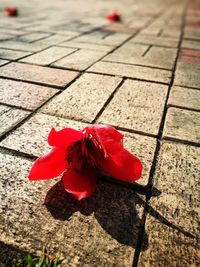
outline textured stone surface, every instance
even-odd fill
[[[200,141],[200,113],[195,111],[191,111],[182,109],[174,108],[169,108],[167,114],[164,131],[163,136],[163,137],[174,138],[182,140],[194,142],[199,143]]]
[[[78,74],[77,72],[53,69],[45,67],[36,66],[20,63],[11,63],[11,64],[1,67],[1,72],[0,76],[13,78],[26,81],[30,81],[38,83],[56,86],[60,87],[64,87],[65,86],[75,78]]]
[[[22,62],[34,64],[41,65],[48,65],[59,59],[72,53],[75,51],[76,51],[76,49],[60,47],[51,47],[47,49],[33,55],[25,58],[20,61]]]
[[[51,35],[48,33],[40,33],[42,32],[38,33],[40,32],[36,33],[37,32],[33,33],[29,33],[19,37],[18,39],[21,41],[26,42],[33,43],[31,42],[37,41],[44,38],[48,37]]]
[[[29,112],[22,110],[17,109],[8,107],[1,105],[0,106],[0,136],[4,134],[11,129],[17,124],[25,118],[25,117],[29,115]]]
[[[49,98],[51,97],[58,92],[58,90],[49,88],[47,87],[40,86],[27,83],[9,80],[4,79],[0,79],[0,102],[32,110],[33,109],[37,108],[39,106]]]
[[[52,115],[83,121],[92,122],[107,100],[113,92],[121,80],[120,78],[94,74],[85,74],[58,96],[54,99],[42,109],[42,112]]]
[[[98,51],[104,51],[108,52],[112,50],[115,47],[113,46],[109,46],[97,44],[88,43],[78,42],[71,40],[73,41],[67,41],[60,44],[59,45],[59,46],[68,47],[77,48],[88,49]]]
[[[140,65],[156,67],[160,68],[171,69],[173,68],[175,58],[176,54],[176,49],[171,48],[151,47],[145,55],[143,57],[143,54],[138,56],[132,56],[128,53],[127,52],[122,54],[120,48],[114,52],[110,54],[103,59],[106,61],[110,61],[119,62],[123,63]]]
[[[0,159],[1,169],[0,178],[1,201],[0,204],[0,241],[18,247],[26,251],[42,252],[45,244],[48,244],[47,250],[49,254],[60,251],[65,259],[63,266],[82,266],[86,265],[101,266],[131,266],[135,246],[136,246],[139,228],[141,225],[141,217],[144,204],[143,200],[131,190],[114,185],[99,183],[96,191],[91,198],[78,202],[71,196],[65,192],[61,183],[51,187],[56,181],[44,181],[30,182],[27,178],[28,172],[31,166],[31,162],[25,159],[15,157],[0,153]],[[5,260],[9,260],[9,254]]]
[[[182,46],[183,48],[196,49],[200,49],[200,41],[190,40],[183,40]]]
[[[182,87],[174,86],[171,91],[170,94],[169,100],[168,101],[168,105],[176,106],[180,107],[184,107],[197,110],[200,110],[200,91]]]
[[[198,266],[200,261],[199,254],[199,242],[198,244],[199,232],[198,226],[199,218],[199,187],[198,183],[200,174],[200,148],[196,147],[173,143],[168,143],[164,142],[161,147],[161,149],[158,164],[155,176],[155,187],[161,191],[161,196],[151,199],[149,211],[147,216],[146,229],[149,240],[149,245],[147,250],[141,253],[139,264],[140,267],[144,267],[149,266],[154,267],[173,266]]]
[[[159,127],[164,107],[167,91],[167,86],[144,82],[135,81],[127,80],[120,88],[116,93],[111,101],[98,120],[99,122],[111,124],[117,126],[123,127],[155,135],[159,134],[158,133]]]
[[[0,48],[0,57],[1,59],[16,60],[26,56],[30,55],[30,52],[26,52],[14,50]]]
[[[67,127],[82,129],[87,125],[80,122],[73,121],[52,116],[44,114],[36,114],[25,123],[17,129],[0,143],[0,145],[36,156],[40,156],[45,153],[49,152],[50,147],[47,142],[48,135],[51,129],[54,128],[58,130]]]
[[[140,34],[132,38],[131,41],[132,42],[145,44],[161,46],[166,47],[177,47],[178,45],[178,39],[176,38],[165,37],[149,35],[144,35]]]
[[[87,68],[93,64],[95,62],[101,58],[107,53],[103,51],[99,51],[84,49],[80,49],[74,53],[59,60],[52,64],[52,65],[57,67],[68,68],[78,70],[83,70]]]
[[[10,61],[0,59],[0,66],[1,66],[9,62]]]
[[[150,81],[155,81],[165,83],[169,83],[171,78],[171,72],[167,70],[161,70],[149,68],[147,67],[130,65],[111,62],[98,62],[92,66],[88,71],[100,73],[110,74],[115,75],[133,78],[142,79]]]

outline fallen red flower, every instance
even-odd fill
[[[111,21],[112,22],[120,21],[121,19],[121,18],[120,14],[114,11],[115,12],[112,12],[109,16],[108,14],[107,19]]]
[[[63,173],[63,183],[66,191],[74,195],[79,200],[90,196],[95,191],[97,175],[96,176],[97,169],[99,169],[113,177],[120,180],[130,182],[138,179],[141,177],[142,165],[139,159],[127,151],[123,146],[123,135],[111,126],[105,125],[91,125],[79,131],[69,128],[65,128],[59,131],[57,131],[53,128],[49,134],[48,139],[48,144],[54,147],[51,152],[37,159],[33,165],[29,174],[29,180],[51,179]]]
[[[10,16],[17,16],[18,15],[18,11],[17,8],[13,7],[8,7],[6,8],[5,9],[6,13]]]

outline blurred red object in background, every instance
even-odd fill
[[[120,14],[114,11],[109,15],[108,14],[107,19],[112,22],[116,22],[121,20],[121,18]]]
[[[8,16],[17,16],[18,15],[18,11],[17,8],[13,7],[6,7],[5,10]]]

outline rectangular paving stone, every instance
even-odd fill
[[[155,81],[165,83],[167,84],[170,83],[171,77],[171,72],[167,70],[160,70],[142,66],[137,66],[125,64],[111,62],[107,62],[101,61],[99,62],[98,62],[88,69],[88,71],[105,74],[108,74],[122,76],[132,78],[142,79],[150,81]]]
[[[185,107],[191,109],[195,109],[200,111],[200,91],[198,90],[194,90],[190,88],[186,88],[177,86],[173,86],[172,90],[171,90],[168,102],[169,107],[170,106]]]
[[[47,33],[37,32],[33,32],[31,33],[30,33],[23,35],[18,38],[21,41],[31,43],[35,41],[37,41],[44,38],[48,37],[52,34]]]
[[[172,107],[168,109],[163,135],[164,138],[173,138],[186,141],[198,143],[200,142],[200,113],[195,111],[191,111]]]
[[[6,106],[0,105],[0,136],[1,136],[11,129],[20,122],[26,117],[31,113],[23,110],[12,108]]]
[[[13,36],[5,33],[1,34],[3,33],[0,33],[0,41],[8,40],[13,38]]]
[[[29,81],[44,84],[60,87],[64,87],[65,86],[75,78],[77,77],[78,73],[73,71],[59,70],[40,66],[36,66],[27,64],[19,63],[11,63],[7,65],[2,67],[1,66],[1,71],[0,76],[3,77],[12,78],[20,80]]]
[[[6,60],[0,59],[0,66],[2,66],[9,62],[10,61]]]
[[[183,48],[196,49],[200,49],[200,41],[192,40],[183,40],[182,45]]]
[[[144,267],[149,266],[154,267],[173,266],[198,266],[199,262],[199,246],[198,242],[199,234],[198,224],[199,220],[199,184],[198,184],[200,173],[200,148],[181,144],[164,142],[162,144],[155,176],[155,181],[154,186],[161,191],[161,195],[151,200],[145,228],[147,235],[146,239],[144,243],[148,242],[148,248],[141,252],[139,260],[139,267]]]
[[[0,57],[1,59],[16,60],[29,55],[32,53],[29,52],[21,51],[6,49],[0,48]]]
[[[132,64],[155,67],[159,68],[163,68],[171,70],[173,68],[176,55],[176,49],[170,48],[151,47],[145,55],[143,57],[143,54],[138,56],[132,56],[128,53],[126,53],[122,54],[120,50],[121,49],[116,50],[112,53],[107,56],[102,60],[106,61],[110,61],[123,63]]]
[[[107,53],[103,51],[97,51],[85,49],[80,49],[74,53],[59,60],[52,64],[52,66],[60,67],[64,68],[68,68],[76,70],[83,70],[87,68],[93,64],[95,62],[101,58]]]
[[[61,183],[51,186],[56,183],[56,180],[31,182],[27,180],[27,176],[31,166],[31,162],[26,159],[14,157],[11,155],[0,153],[1,174],[0,172],[0,187],[2,199],[0,203],[0,241],[13,246],[21,250],[41,255],[45,243],[49,245],[47,249],[49,255],[55,254],[55,251],[59,251],[64,259],[63,266],[84,266],[88,265],[99,266],[131,266],[135,249],[137,243],[138,233],[141,226],[141,219],[143,210],[144,202],[137,194],[131,190],[106,183],[98,183],[96,190],[93,196],[80,202],[77,201],[65,191]],[[10,255],[7,250],[7,255],[4,262],[11,263]]]
[[[175,49],[178,45],[178,41],[180,41],[176,38],[166,37],[145,35],[139,34],[131,39],[130,42],[132,42],[144,44],[154,45],[166,47],[175,47]]]
[[[40,156],[50,151],[50,147],[47,142],[48,135],[52,127],[58,130],[63,128],[70,127],[77,129],[82,129],[88,125],[83,123],[56,117],[44,114],[36,114],[27,121],[1,142],[0,145],[6,147],[30,154],[36,156]],[[15,139],[15,142],[12,141]]]
[[[121,79],[117,77],[111,77],[103,75],[91,74],[83,74],[79,79],[58,96],[56,97],[42,109],[42,112],[52,115],[66,118],[90,122],[94,120],[98,113],[104,105],[117,86],[121,81]]]
[[[22,62],[34,64],[41,65],[48,65],[59,59],[72,53],[75,51],[76,51],[76,49],[60,47],[51,47],[42,51],[30,56],[25,58],[19,61]]]
[[[112,33],[112,35],[109,31],[103,30],[97,30],[90,33],[88,33],[74,39],[74,41],[79,42],[91,43],[104,45],[108,45],[115,46],[120,44],[126,40],[127,38],[131,36],[130,34],[120,33]]]
[[[0,79],[0,102],[6,104],[12,105],[23,108],[34,110],[51,97],[58,92],[58,90],[47,87],[40,86],[32,84],[22,82],[18,81],[14,81],[5,79]]]
[[[98,120],[98,122],[111,124],[117,126],[124,127],[128,129],[131,129],[145,133],[156,135],[158,134],[160,124],[164,108],[168,87],[164,85],[160,85],[152,83],[136,81],[126,80],[125,82],[119,89],[115,94],[113,98],[101,115]]]
[[[65,47],[80,48],[92,50],[99,51],[103,51],[110,52],[113,48],[114,50],[114,45],[113,47],[111,46],[102,45],[98,44],[86,43],[78,42],[71,40],[73,41],[67,41],[60,44],[59,43],[59,47],[61,46]]]

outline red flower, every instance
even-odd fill
[[[18,11],[17,8],[13,7],[8,7],[6,8],[5,9],[5,10],[9,16],[17,16],[18,15]]]
[[[120,21],[121,19],[121,18],[120,14],[114,11],[115,12],[113,12],[109,15],[107,17],[108,20],[112,22]]]
[[[29,180],[51,179],[63,173],[63,183],[66,191],[74,195],[79,200],[90,196],[95,191],[96,183],[96,170],[100,169],[111,176],[117,179],[129,182],[139,179],[141,177],[142,165],[139,159],[130,153],[124,148],[122,143],[123,135],[111,126],[101,125],[91,125],[79,131],[69,128],[65,128],[57,132],[53,127],[48,137],[48,144],[54,147],[51,152],[37,159],[33,165],[29,175]]]

